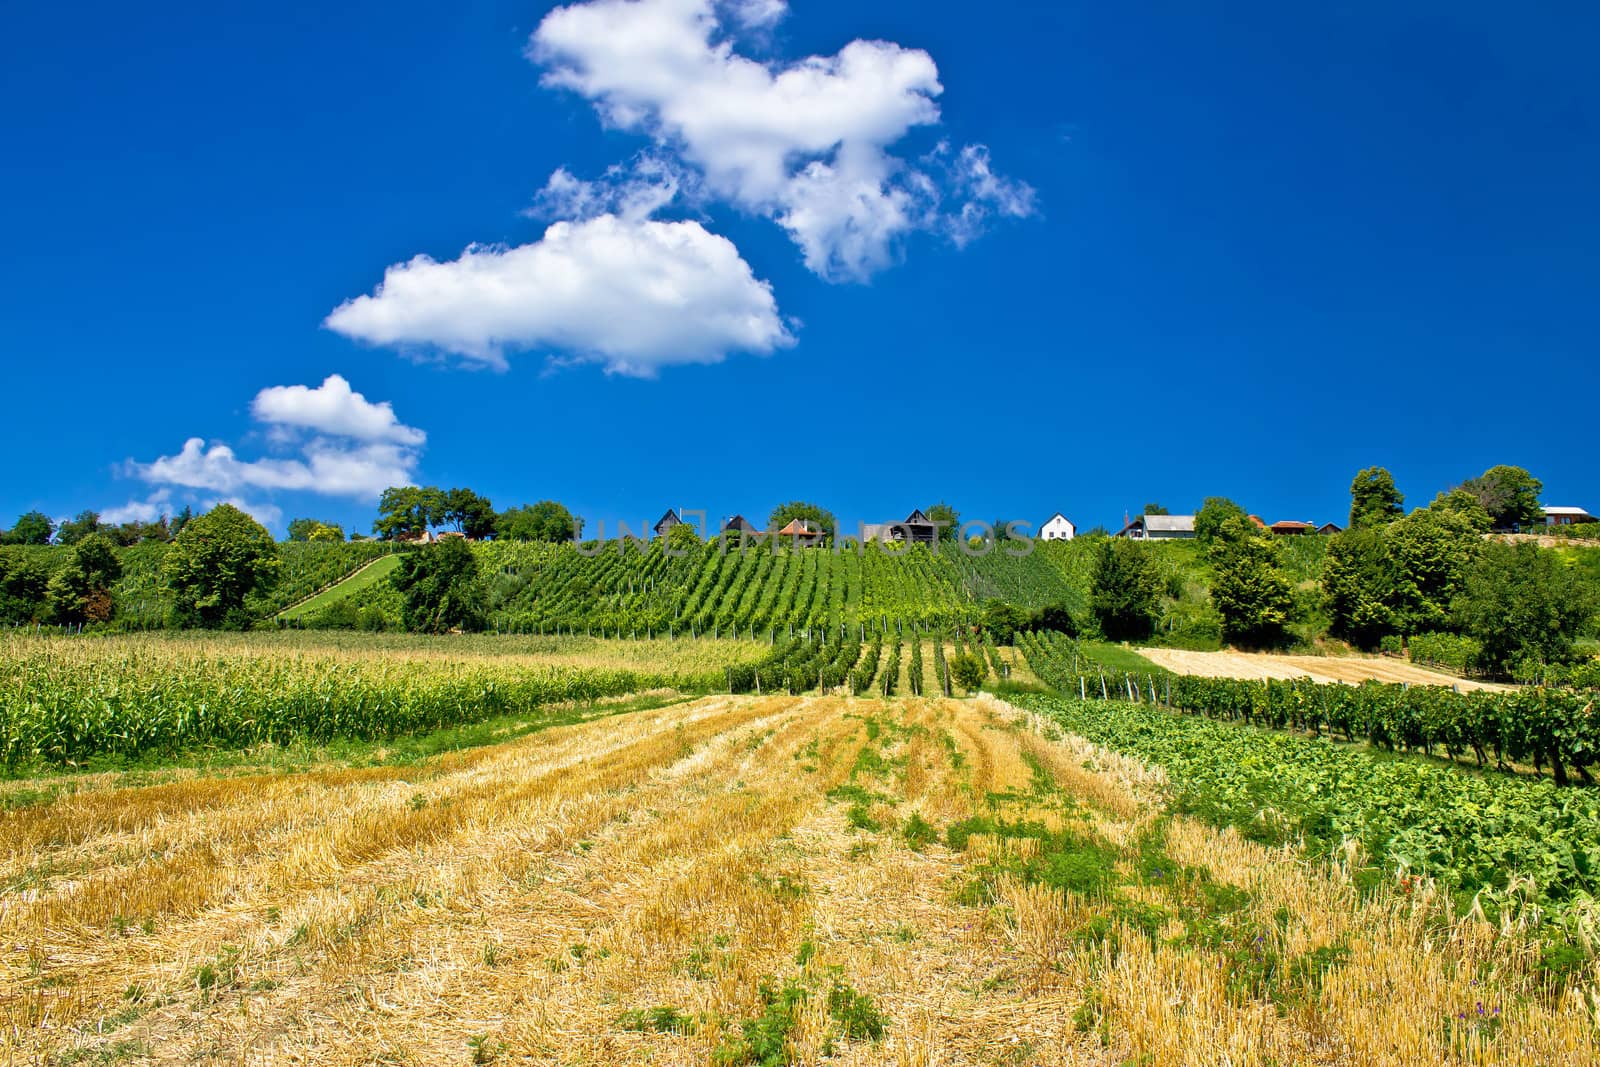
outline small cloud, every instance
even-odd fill
[[[389,402],[370,403],[362,394],[355,392],[342,376],[333,373],[317,388],[300,385],[270,387],[259,391],[252,404],[252,413],[257,420],[267,424],[276,431],[286,428],[304,429],[371,442],[387,442],[408,446],[421,446],[427,438],[424,432],[400,423]]]
[[[759,280],[731,242],[706,231],[697,221],[665,222],[603,214],[582,221],[554,223],[538,242],[510,248],[471,246],[456,260],[442,263],[423,255],[389,268],[375,292],[344,302],[329,315],[325,324],[336,332],[374,344],[425,347],[456,355],[470,362],[504,368],[508,352],[542,349],[565,354],[561,362],[600,362],[609,372],[648,377],[667,365],[718,362],[731,352],[767,353],[793,343],[768,284]],[[561,179],[556,186],[561,194],[578,200],[592,195]]]
[[[100,514],[101,521],[106,524],[119,525],[130,522],[149,523],[154,522],[164,515],[170,514],[171,495],[168,489],[159,489],[143,500],[130,500],[124,504],[103,509]]]
[[[170,510],[172,489],[211,494],[269,522],[278,508],[259,494],[302,492],[359,499],[374,499],[387,487],[412,484],[426,433],[401,423],[388,402],[371,403],[339,375],[331,375],[317,388],[299,385],[269,387],[260,391],[251,405],[254,418],[268,427],[268,440],[293,449],[293,454],[244,459],[229,444],[196,436],[188,438],[178,452],[146,462],[127,460],[121,472],[158,488],[144,501],[133,500],[104,514],[106,521],[149,521]]]

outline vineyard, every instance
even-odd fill
[[[948,546],[936,552],[920,546],[897,552],[876,545],[838,550],[759,547],[724,550],[720,541],[693,547],[680,556],[663,551],[660,545],[608,544],[589,553],[575,546],[505,542],[474,545],[488,582],[491,628],[503,633],[602,633],[626,637],[671,633],[758,636],[843,627],[899,633],[909,629],[946,629],[978,618],[983,602],[997,597],[1026,608],[1060,605],[1081,612],[1088,596],[1087,553],[1071,543],[1040,543],[1029,556],[1016,558],[999,549],[975,558]],[[393,591],[377,585],[357,595],[357,607],[396,613]]]
[[[1365,683],[1358,686],[1297,681],[1244,680],[1176,674],[1147,664],[1144,669],[1102,663],[1088,645],[1056,635],[1024,635],[1019,639],[1033,671],[1045,683],[1067,694],[1150,703],[1222,720],[1368,742],[1381,748],[1472,761],[1481,769],[1491,760],[1502,771],[1511,763],[1530,764],[1537,772],[1550,767],[1557,784],[1567,784],[1569,768],[1589,785],[1588,768],[1600,761],[1600,717],[1595,714],[1592,691],[1535,687],[1505,691],[1457,692],[1442,686]]]

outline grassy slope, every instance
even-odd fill
[[[398,568],[401,559],[397,554],[379,558],[362,569],[313,597],[280,613],[279,618],[290,621],[311,616],[334,604],[344,600],[385,579]]]

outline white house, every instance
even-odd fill
[[[1061,541],[1072,540],[1075,536],[1075,525],[1061,513],[1057,512],[1040,527],[1039,539],[1049,541]]]
[[[1546,526],[1562,526],[1600,522],[1600,518],[1588,513],[1586,509],[1579,507],[1556,506],[1543,508]]]

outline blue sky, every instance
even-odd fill
[[[10,13],[1,46],[0,345],[13,447],[0,488],[0,525],[24,509],[149,511],[237,498],[271,520],[316,514],[365,530],[385,475],[478,488],[501,506],[553,497],[593,520],[651,521],[670,505],[760,516],[781,500],[815,498],[848,521],[889,519],[944,497],[969,517],[1069,518],[1112,527],[1148,500],[1182,511],[1223,493],[1272,518],[1342,519],[1356,469],[1386,464],[1414,504],[1496,462],[1523,464],[1546,482],[1545,503],[1600,507],[1591,443],[1600,325],[1600,75],[1586,50],[1600,32],[1600,10],[1579,3],[1516,11],[1489,4],[1230,5],[1227,20],[1184,4],[735,3],[597,1],[544,22],[553,5],[496,2],[26,6]]]

